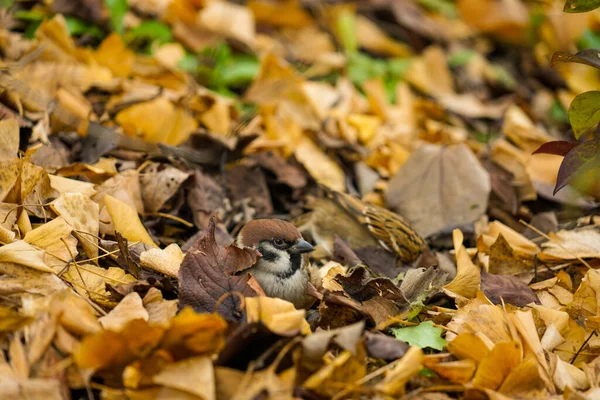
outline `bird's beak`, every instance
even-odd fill
[[[315,249],[314,248],[310,243],[303,239],[298,239],[292,246],[288,248],[288,252],[291,254],[298,254],[311,252]]]

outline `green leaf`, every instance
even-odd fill
[[[96,38],[100,39],[104,37],[104,33],[97,25],[91,24],[80,19],[73,17],[68,17],[68,15],[65,19],[67,27],[71,36],[80,36],[86,34]]]
[[[558,122],[568,124],[569,122],[567,111],[564,108],[559,101],[555,100],[554,101],[550,110],[551,118],[556,122]]]
[[[30,23],[24,32],[24,36],[28,39],[32,39],[35,38],[35,34],[38,28],[44,20],[35,20]]]
[[[419,0],[418,3],[425,8],[429,10],[443,15],[451,19],[455,19],[459,16],[455,4],[448,0]]]
[[[336,21],[336,25],[342,46],[347,54],[352,54],[356,52],[358,48],[357,40],[356,35],[356,21],[354,13],[348,10],[343,10],[338,16]]]
[[[2,8],[7,9],[11,7],[15,4],[16,0],[0,0],[0,8]]]
[[[477,53],[474,51],[469,49],[465,49],[456,52],[450,55],[448,62],[450,67],[460,67],[466,65]]]
[[[582,35],[579,39],[577,43],[580,49],[587,49],[600,48],[600,36],[596,32],[589,30],[591,29],[586,29]]]
[[[147,40],[153,42],[155,41],[162,44],[172,41],[173,37],[171,28],[167,25],[158,21],[150,20],[146,20],[134,28],[127,32],[126,37],[127,41],[131,42],[135,40]]]
[[[579,13],[591,11],[599,7],[600,7],[600,0],[567,0],[564,7],[563,11],[567,13]]]
[[[426,321],[416,326],[403,328],[392,328],[391,331],[396,338],[397,339],[402,340],[413,346],[416,346],[422,348],[429,347],[438,350],[443,350],[447,343],[447,341],[441,337],[443,329],[438,327],[435,327],[432,321]]]
[[[240,56],[236,57],[233,57],[221,71],[221,80],[224,85],[228,86],[239,87],[247,85],[251,82],[258,73],[260,67],[260,63],[256,58],[248,56]]]
[[[600,91],[590,91],[577,95],[569,107],[568,113],[569,119],[576,139],[578,139],[586,130],[595,126],[600,122]]]
[[[124,17],[128,9],[128,0],[104,0],[106,6],[109,12],[111,24],[114,30],[120,34],[124,33],[123,32],[124,26]]]
[[[194,54],[187,52],[186,53],[179,61],[177,65],[177,67],[183,71],[191,73],[195,73],[197,71],[198,67],[199,66],[197,57]]]
[[[35,10],[19,10],[15,12],[14,11],[13,17],[21,20],[35,22],[39,22],[43,20],[46,16],[45,14],[39,11]]]

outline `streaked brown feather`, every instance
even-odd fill
[[[393,212],[382,207],[367,203],[350,195],[344,193],[327,190],[327,192],[344,210],[357,219],[357,221],[364,225],[383,247],[396,253],[404,262],[411,262],[416,260],[426,246],[424,241],[403,217]]]

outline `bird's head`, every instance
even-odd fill
[[[272,273],[280,278],[284,278],[292,275],[301,267],[305,261],[302,256],[306,253],[313,251],[314,247],[304,239],[299,231],[295,226],[288,222],[277,219],[260,219],[251,221],[245,225],[239,233],[237,239],[237,246],[253,247],[261,253],[261,258],[256,262],[256,267],[264,272]]]

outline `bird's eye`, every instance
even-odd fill
[[[284,247],[286,243],[285,242],[282,238],[275,238],[273,241],[273,243],[276,247],[281,248],[283,248]]]

